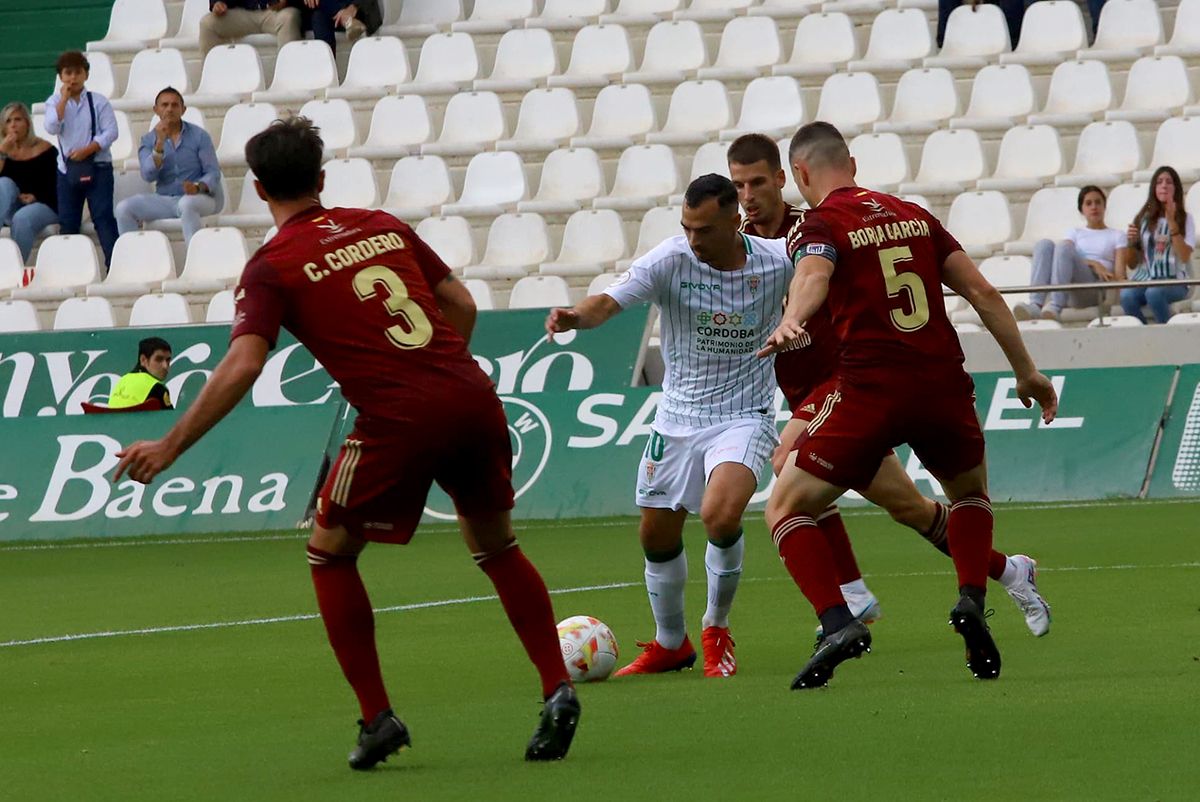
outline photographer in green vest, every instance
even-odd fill
[[[171,409],[172,405],[165,381],[169,372],[172,353],[171,345],[161,337],[150,337],[140,341],[137,364],[131,372],[121,377],[111,394],[108,405],[109,409],[117,410],[140,406],[155,400],[165,409]]]

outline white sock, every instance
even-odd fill
[[[657,628],[655,638],[659,644],[668,649],[676,649],[681,646],[686,636],[684,604],[684,591],[687,579],[687,563],[685,553],[681,552],[678,556],[665,562],[645,561],[645,580],[650,603]]]
[[[725,628],[729,626],[729,614],[742,571],[744,548],[744,538],[740,536],[734,544],[726,548],[718,547],[710,541],[707,546],[705,560],[707,579],[707,606],[702,623],[705,628],[714,626]]]
[[[999,581],[1003,586],[1008,587],[1019,578],[1018,568],[1011,557],[1006,557],[1006,564]]]
[[[865,595],[870,592],[863,579],[860,579],[839,585],[844,597],[851,595]]]

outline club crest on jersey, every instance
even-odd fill
[[[761,277],[758,275],[752,275],[747,277],[746,282],[752,294],[756,293],[758,291],[761,281]]]
[[[653,481],[654,476],[656,469],[656,463],[648,460],[645,464],[645,469],[646,479],[648,483]]]

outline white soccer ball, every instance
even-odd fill
[[[590,616],[580,615],[564,619],[557,626],[561,650],[566,667],[573,681],[579,682],[600,681],[605,679],[612,673],[618,658],[618,644],[609,627],[597,619]]]

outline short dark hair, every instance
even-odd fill
[[[71,50],[62,53],[58,58],[56,62],[56,74],[60,75],[65,69],[79,68],[90,74],[90,64],[83,52],[75,50]]]
[[[1082,212],[1082,206],[1087,195],[1093,192],[1098,193],[1104,202],[1107,203],[1107,197],[1104,191],[1099,186],[1091,185],[1085,185],[1080,190],[1077,197],[1077,210]]]
[[[737,190],[730,179],[718,174],[710,173],[697,178],[690,183],[684,195],[684,203],[691,208],[696,208],[709,198],[715,198],[720,208],[725,209],[737,206]]]
[[[324,145],[317,126],[304,116],[292,116],[274,121],[268,128],[249,139],[245,146],[245,156],[250,169],[270,198],[281,202],[316,196],[322,164]]]
[[[170,354],[173,350],[170,345],[165,339],[158,337],[149,337],[141,340],[138,346],[138,361],[135,366],[135,370],[141,370],[141,365],[140,361],[142,357],[149,359],[158,351],[166,351]]]
[[[758,133],[751,133],[740,136],[733,141],[727,152],[727,160],[732,163],[744,165],[750,165],[765,160],[770,170],[775,171],[781,169],[779,149],[775,141],[765,135]]]
[[[799,158],[818,165],[833,166],[842,166],[849,163],[850,155],[848,147],[840,131],[829,122],[817,121],[802,126],[792,138],[789,149],[789,159],[794,162]]]
[[[154,105],[157,105],[162,95],[170,93],[175,95],[180,99],[181,104],[185,102],[182,93],[172,86],[167,86],[158,92],[155,97]]]

